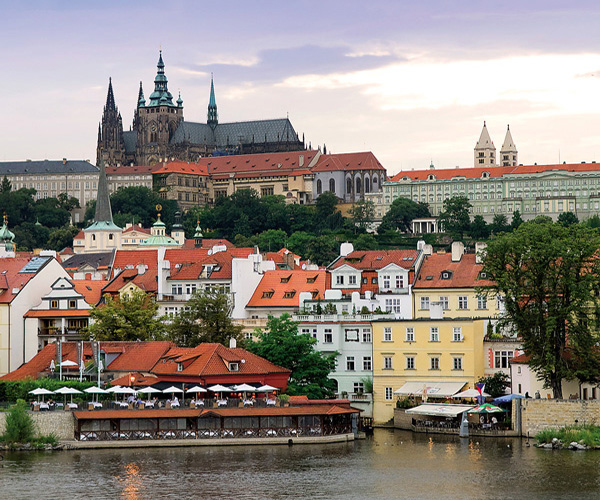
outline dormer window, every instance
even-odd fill
[[[441,275],[441,279],[444,280],[448,280],[452,278],[452,272],[450,271],[443,271]]]
[[[77,301],[72,299],[70,299],[68,303],[69,310],[70,309],[76,309],[77,305]]]
[[[479,279],[487,279],[487,275],[486,272],[480,272],[479,275]]]
[[[238,372],[239,370],[239,363],[235,362],[230,362],[229,365],[229,371],[232,372]]]
[[[263,292],[262,297],[263,298],[272,298],[274,293],[274,291],[272,290],[267,291]]]
[[[182,372],[183,370],[183,363],[179,362],[177,362],[177,372]]]
[[[317,278],[317,276],[312,276],[314,277],[308,277],[306,281],[308,283],[315,283],[315,282]]]
[[[290,291],[286,291],[284,294],[284,298],[286,299],[290,299],[295,297],[296,291],[294,290]]]
[[[280,280],[281,283],[288,283],[291,277],[291,275],[289,275],[287,276],[281,277]]]

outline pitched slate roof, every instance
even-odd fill
[[[112,263],[114,252],[110,251],[111,252],[87,253],[76,254],[71,257],[63,264],[63,268],[68,271],[74,272],[83,266],[87,265],[96,270],[103,269],[108,269]]]
[[[9,175],[37,175],[42,174],[47,175],[56,174],[63,175],[68,174],[99,173],[99,169],[87,161],[81,160],[68,160],[64,163],[63,160],[36,160],[32,161],[8,161],[0,162],[0,176]]]
[[[419,250],[373,250],[371,251],[353,251],[345,257],[341,257],[334,261],[328,268],[331,269],[336,269],[344,265],[348,265],[358,270],[378,270],[383,268],[390,264],[395,264],[403,268],[408,269],[414,268],[415,263],[419,254]]]
[[[425,257],[415,281],[414,289],[445,288],[472,288],[476,286],[483,286],[491,284],[490,280],[479,279],[483,266],[482,264],[476,264],[476,254],[464,254],[459,262],[452,262],[452,253],[436,254]],[[447,278],[442,277],[442,272],[447,272]]]
[[[246,307],[287,307],[289,308],[298,307],[299,303],[299,294],[303,292],[311,292],[314,299],[323,298],[325,290],[326,270],[309,271],[305,270],[271,270],[266,271]]]
[[[313,172],[338,171],[359,170],[382,170],[385,174],[385,169],[377,159],[372,152],[358,152],[354,153],[330,154],[324,154],[319,157],[316,164],[311,170]]]

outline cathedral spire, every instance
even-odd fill
[[[164,105],[173,106],[172,95],[168,90],[168,81],[164,71],[165,64],[164,64],[162,56],[162,49],[159,55],[159,59],[157,65],[157,74],[154,81],[155,85],[154,91],[149,98],[150,100],[148,106],[155,106]]]
[[[487,129],[486,122],[484,121],[483,127],[479,138],[474,149],[474,167],[484,167],[495,166],[496,163],[495,156],[496,149]]]
[[[138,107],[144,107],[145,105],[145,101],[142,84],[142,81],[140,81],[140,84],[138,96]]]
[[[214,81],[211,73],[211,86],[209,102],[208,108],[207,123],[213,130],[218,124],[217,104],[216,103],[214,88]]]
[[[112,85],[112,80],[110,76],[109,79],[109,85],[107,94],[107,98],[105,107],[105,111],[115,111],[116,109],[115,101],[114,96]]]
[[[98,191],[97,196],[95,214],[95,222],[107,222],[113,224],[112,213],[108,189],[104,160],[103,156],[101,154],[100,158]]]

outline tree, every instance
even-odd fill
[[[510,387],[510,377],[506,374],[502,372],[497,372],[492,375],[485,377],[483,377],[478,380],[478,384],[485,384],[485,389],[483,390],[491,396],[495,398],[499,397],[505,394],[506,388]]]
[[[514,211],[511,223],[511,230],[515,230],[516,229],[524,222],[522,218],[519,210],[515,210],[517,211]]]
[[[29,442],[34,438],[35,428],[33,420],[27,411],[27,404],[24,400],[19,399],[16,405],[12,407],[6,415],[5,429],[5,433],[3,437],[5,441],[13,443],[25,443]]]
[[[24,222],[12,229],[15,235],[15,241],[18,250],[25,250],[29,251],[38,248],[51,248],[48,244],[50,234],[50,230],[44,226],[30,222]],[[62,250],[63,246],[58,250]],[[64,246],[71,246],[70,244]]]
[[[141,290],[133,290],[116,298],[106,294],[104,298],[104,302],[93,308],[90,312],[90,317],[95,321],[82,331],[82,336],[85,340],[90,336],[96,340],[131,341],[139,341],[158,340],[162,339],[165,328],[162,318],[157,318],[158,305],[150,295]]]
[[[168,336],[174,342],[182,346],[194,347],[204,342],[220,343],[228,347],[231,337],[240,342],[243,337],[241,326],[234,324],[231,318],[232,306],[229,296],[223,293],[204,291],[197,291],[187,303],[185,308],[175,316],[169,328]]]
[[[68,225],[66,225],[50,232],[47,242],[48,248],[53,250],[60,251],[66,247],[72,247],[73,243],[73,238],[79,231],[77,227]]]
[[[470,235],[473,239],[480,240],[489,238],[490,233],[490,229],[482,215],[476,215],[473,219],[470,229]]]
[[[509,232],[510,228],[506,215],[502,214],[495,214],[491,226],[491,230],[494,235],[501,234],[499,233]]]
[[[525,352],[530,358],[530,366],[553,392],[555,398],[562,398],[561,380],[578,377],[582,380],[597,378],[600,374],[600,357],[596,346],[599,339],[597,326],[600,315],[600,262],[597,256],[600,238],[594,230],[575,225],[567,227],[551,222],[526,222],[512,233],[503,234],[492,240],[487,247],[483,271],[493,284],[479,289],[477,293],[503,297],[506,309],[505,317],[500,320],[501,325],[509,325],[521,337]]]
[[[335,369],[337,353],[326,355],[314,350],[314,346],[317,341],[308,334],[298,334],[298,322],[292,321],[289,314],[285,313],[278,318],[269,316],[266,330],[256,330],[257,342],[247,342],[246,347],[249,351],[291,371],[286,393],[293,395],[306,395],[310,398],[322,399],[330,397],[335,393],[336,383],[327,376]]]
[[[35,201],[34,213],[37,221],[38,221],[43,225],[50,228],[56,228],[61,227],[69,223],[71,216],[70,212],[61,207],[58,200],[55,198],[46,198]]]
[[[9,193],[12,189],[12,185],[11,183],[8,179],[6,175],[5,175],[2,180],[0,184],[0,193],[4,194],[5,193]]]
[[[332,262],[338,256],[337,247],[337,242],[329,235],[320,235],[322,236],[312,237],[304,251],[299,253],[301,255],[306,255],[311,261],[320,265],[326,265]]]
[[[60,208],[70,213],[74,208],[80,208],[80,204],[78,199],[63,192],[59,194],[57,198],[58,202]]]
[[[467,197],[463,196],[454,196],[443,201],[443,210],[438,217],[438,222],[441,227],[447,233],[455,240],[462,240],[465,233],[470,229],[470,220],[469,211],[472,207]]]
[[[277,251],[285,247],[287,235],[283,230],[270,229],[261,233],[256,236],[256,240],[260,249],[263,251]]]
[[[354,241],[354,246],[355,250],[365,251],[369,250],[373,250],[377,249],[377,242],[375,238],[372,234],[360,234]]]
[[[575,224],[577,224],[579,221],[576,215],[572,212],[563,212],[559,214],[557,221],[560,224],[564,226],[569,226]]]
[[[352,219],[354,226],[359,228],[365,231],[373,220],[375,215],[375,210],[374,203],[371,201],[360,200],[359,202],[355,203],[353,207],[348,211]]]
[[[422,202],[415,202],[407,198],[397,198],[392,203],[387,213],[383,216],[382,221],[378,229],[378,233],[382,234],[387,231],[399,231],[403,233],[407,233],[411,232],[411,222],[416,218],[431,217],[428,205]]]

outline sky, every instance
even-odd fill
[[[161,48],[171,93],[182,93],[185,120],[205,123],[212,72],[220,122],[289,117],[295,129],[314,148],[326,145],[328,152],[372,151],[389,173],[427,168],[433,162],[436,168],[473,167],[473,150],[484,121],[499,152],[508,124],[522,164],[600,161],[600,36],[600,1],[498,0],[442,0],[412,1],[297,0],[293,2],[255,1],[115,1],[88,2],[60,0],[0,1],[3,20],[0,42],[4,70],[2,118],[0,122],[0,161],[34,159],[89,159],[95,163],[97,134],[110,76],[126,130],[131,124],[141,80],[147,97],[152,91],[158,53]]]

